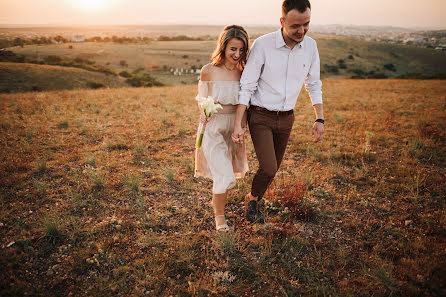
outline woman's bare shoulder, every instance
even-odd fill
[[[200,79],[203,81],[209,81],[213,80],[214,74],[215,76],[216,67],[210,63],[208,63],[202,67],[200,74]]]

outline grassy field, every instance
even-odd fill
[[[145,71],[155,78],[163,83],[172,85],[195,84],[197,79],[197,74],[187,74],[180,76],[173,76],[170,69],[199,69],[209,62],[210,56],[215,46],[215,41],[155,41],[148,43],[124,44],[103,42],[99,43],[88,42],[84,43],[41,45],[33,45],[10,48],[14,52],[25,56],[29,59],[41,60],[50,55],[72,60],[77,58],[89,60],[100,66],[110,68],[117,72],[124,71],[132,72],[139,69]],[[353,76],[364,76],[395,77],[412,73],[428,76],[445,74],[446,64],[446,53],[441,51],[413,46],[371,42],[344,37],[323,35],[313,35],[317,41],[321,59],[321,71],[322,77],[340,77],[349,78]]]
[[[267,223],[263,226],[247,224],[243,216],[242,196],[247,192],[257,165],[249,135],[247,144],[251,172],[230,192],[227,213],[229,224],[236,229],[230,234],[215,234],[211,202],[211,181],[193,178],[193,153],[198,114],[195,102],[196,86],[186,86],[60,91],[0,95],[0,149],[2,153],[0,161],[0,296],[373,296],[445,296],[446,233],[445,208],[445,121],[446,85],[440,80],[359,80],[325,79],[323,83],[326,117],[326,134],[323,143],[311,143],[311,129],[314,116],[306,93],[302,93],[295,110],[296,119],[283,164],[262,204]]]
[[[80,89],[97,88],[106,86],[109,87],[121,87],[128,86],[122,78],[76,68],[50,65],[40,65],[24,63],[16,63],[0,62],[0,92],[19,92],[30,91],[53,90],[61,90]]]

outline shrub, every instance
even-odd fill
[[[129,78],[126,81],[129,85],[134,87],[138,87],[145,86],[143,87],[158,86],[163,86],[164,84],[158,81],[154,78],[152,77],[148,74],[143,74],[145,75],[141,76]]]
[[[132,76],[133,75],[126,71],[121,71],[119,74],[119,76],[127,78],[131,78]]]
[[[87,86],[92,89],[94,89],[103,88],[104,86],[104,84],[96,82],[90,81],[88,83],[87,81]]]
[[[25,62],[25,57],[21,55],[18,55],[11,51],[1,51],[0,54],[0,62],[8,62],[21,63]]]
[[[113,70],[109,68],[100,68],[96,71],[101,72],[105,74],[108,75],[118,76],[118,74]]]
[[[384,69],[395,72],[396,71],[396,67],[393,65],[395,64],[389,63],[387,64],[386,64],[382,67],[384,67]]]
[[[44,61],[48,64],[60,64],[62,62],[62,58],[60,56],[54,55],[50,55],[46,57],[45,56]]]
[[[346,69],[347,67],[347,65],[346,65],[344,60],[342,59],[340,59],[336,62],[338,62],[338,65],[340,69]]]
[[[368,75],[368,78],[382,79],[387,78],[389,77],[384,73],[380,72],[376,73],[372,72],[374,73]]]
[[[125,82],[131,86],[134,87],[141,87],[142,85],[142,83],[140,79],[136,77],[132,77],[134,78],[128,78]]]
[[[354,69],[350,71],[356,74],[356,75],[361,76],[365,74],[365,72],[363,70],[359,69]]]
[[[336,74],[339,73],[339,69],[338,66],[334,65],[329,65],[325,64],[324,66],[327,71],[327,72]]]

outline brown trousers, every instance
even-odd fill
[[[248,123],[252,141],[254,145],[255,150],[259,164],[259,168],[255,175],[252,183],[251,194],[260,200],[263,195],[272,181],[282,161],[291,131],[294,121],[294,115],[293,111],[287,112],[275,112],[266,110],[259,110],[259,108],[251,106],[248,110]]]

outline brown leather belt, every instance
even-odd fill
[[[254,110],[257,111],[268,114],[275,115],[288,115],[293,113],[293,110],[285,111],[271,111],[265,108],[257,106],[251,105],[249,108]]]

